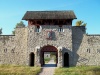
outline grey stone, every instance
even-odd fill
[[[35,66],[40,66],[40,59],[39,54],[38,54],[37,55],[36,48],[37,46],[41,47],[39,49],[40,51],[38,53],[40,53],[42,48],[45,46],[50,45],[51,45],[57,48],[58,50],[58,67],[63,67],[64,65],[64,54],[66,51],[69,55],[69,66],[89,65],[100,65],[100,35],[87,35],[84,26],[80,27],[78,27],[70,25],[63,25],[64,32],[58,32],[58,30],[59,26],[55,25],[44,25],[40,27],[42,28],[40,32],[35,32],[36,28],[33,24],[33,26],[29,26],[24,28],[16,28],[15,31],[15,35],[11,36],[12,35],[3,36],[5,35],[0,35],[0,64],[12,64],[25,65],[29,65],[30,61],[30,54],[32,51],[35,55]],[[53,31],[52,40],[48,40],[47,37],[47,32],[52,30]],[[62,51],[60,52],[59,50],[60,46]],[[6,53],[5,51],[6,49]]]

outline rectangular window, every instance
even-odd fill
[[[39,32],[39,28],[38,29],[37,27],[36,32]]]
[[[7,52],[7,48],[3,50],[5,51],[4,52],[6,53]]]
[[[40,32],[40,26],[37,26],[36,31],[36,32]]]
[[[61,32],[63,32],[63,28],[61,27],[59,27],[58,31]]]
[[[90,49],[87,49],[87,52],[90,53]]]

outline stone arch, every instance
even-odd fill
[[[46,52],[49,52],[49,51],[58,51],[58,49],[55,46],[52,46],[52,45],[46,45],[41,48],[41,51],[46,51]],[[49,49],[48,48],[49,48]],[[48,50],[47,50],[48,49]]]
[[[30,63],[29,64],[30,66],[34,66],[34,61],[35,63],[34,58],[35,60],[35,55],[32,51],[29,56],[30,56]]]
[[[69,56],[68,52],[65,52],[64,55],[64,67],[69,67]]]
[[[55,46],[49,45],[45,45],[47,46],[43,46],[40,51],[41,53],[40,52],[41,56],[40,54],[40,61],[42,67],[44,64],[44,52],[56,52],[56,66],[58,62],[58,50]]]

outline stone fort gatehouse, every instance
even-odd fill
[[[26,27],[19,27],[15,29],[15,35],[0,35],[0,64],[10,64],[25,65],[36,66],[40,66],[44,65],[44,52],[56,52],[56,61],[57,67],[65,67],[83,65],[100,65],[100,35],[87,35],[85,30],[86,30],[84,26],[79,26],[81,27],[76,26],[72,26],[72,20],[76,19],[76,17],[73,11],[27,11],[22,19],[28,21],[28,26]]]

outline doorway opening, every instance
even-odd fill
[[[56,67],[58,62],[58,52],[57,48],[56,48],[53,46],[49,46],[51,45],[47,46],[46,46],[41,49],[41,56],[40,60],[41,66],[46,67]]]
[[[34,66],[34,53],[30,53],[30,66]]]
[[[69,67],[69,55],[66,51],[66,53],[64,53],[64,67]]]

